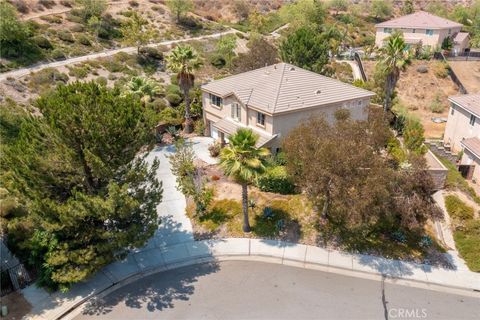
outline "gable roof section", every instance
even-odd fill
[[[469,33],[463,32],[458,32],[455,37],[454,40],[455,43],[461,43],[466,39],[469,37]]]
[[[372,97],[374,93],[342,82],[286,63],[277,64],[216,80],[202,86],[204,90],[223,97],[233,94],[243,103],[271,114],[291,111],[361,98]]]
[[[459,23],[440,17],[424,11],[419,11],[414,13],[394,19],[377,24],[376,27],[404,28],[434,29],[443,29],[457,27],[462,27],[463,25]]]
[[[478,158],[480,159],[480,139],[479,139],[476,137],[472,137],[470,138],[462,139],[461,144]]]
[[[480,117],[480,91],[479,93],[473,94],[467,94],[454,96],[450,96],[448,99],[453,103],[469,112],[474,114],[478,117]]]

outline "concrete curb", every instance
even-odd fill
[[[124,260],[116,262],[108,266],[87,281],[76,285],[66,294],[58,293],[49,297],[50,301],[46,301],[41,304],[46,307],[39,313],[30,315],[30,319],[58,319],[64,317],[81,306],[85,302],[93,297],[105,295],[127,284],[152,274],[185,266],[214,261],[235,260],[248,260],[275,263],[304,268],[344,274],[350,276],[389,281],[393,283],[426,288],[439,291],[453,290],[460,294],[480,296],[480,274],[464,271],[447,270],[427,265],[418,264],[359,254],[350,254],[318,247],[272,240],[240,238],[226,238],[228,239],[194,241],[176,244],[168,247],[151,249],[131,254]]]

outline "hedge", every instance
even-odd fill
[[[260,176],[257,180],[257,186],[261,191],[278,193],[283,194],[291,194],[295,192],[295,187],[289,178],[286,170],[285,166],[275,166],[267,168],[265,173]]]
[[[471,207],[467,205],[460,199],[457,196],[453,195],[449,195],[445,197],[445,205],[447,210],[449,214],[452,218],[462,220],[462,221],[472,219],[474,215],[474,209]]]

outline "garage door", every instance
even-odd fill
[[[211,127],[210,126],[211,130],[211,137],[216,140],[219,138],[218,129],[214,128],[210,123]]]

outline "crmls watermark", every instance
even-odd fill
[[[396,319],[422,319],[427,318],[427,309],[421,308],[422,309],[416,308],[392,308],[388,310],[388,314],[389,318]]]

